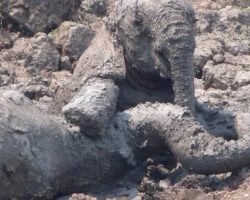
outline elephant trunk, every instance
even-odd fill
[[[175,102],[174,103],[180,106],[189,108],[194,115],[195,111],[195,107],[194,88],[194,78],[193,65],[192,60],[193,52],[190,52],[190,50],[180,49],[183,47],[179,47],[179,48],[171,50],[170,62],[171,64],[172,72],[173,80],[174,78],[173,86],[175,98]]]
[[[159,140],[165,141],[165,143],[170,149],[176,158],[186,169],[195,173],[208,175],[234,171],[250,164],[250,136],[247,135],[240,139],[228,141],[222,138],[216,137],[209,134],[202,125],[195,121],[190,112],[178,106],[170,104],[159,104],[146,104],[140,105],[135,108],[125,112],[128,117],[129,115],[129,127],[135,138],[138,143],[136,146],[141,146],[147,141],[148,145],[151,145],[154,141]]]
[[[164,42],[159,42],[161,54],[170,64],[173,83],[173,87],[175,96],[175,104],[176,104],[182,107],[188,107],[192,113],[195,113],[194,85],[194,80],[193,57],[195,46],[195,41],[193,27],[193,19],[191,14],[178,10],[174,9],[167,15],[167,19],[164,25],[160,26],[160,31],[158,31],[160,40]]]

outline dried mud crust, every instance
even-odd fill
[[[216,135],[216,127],[220,126],[231,133],[230,138],[235,138],[235,131],[239,132],[240,136],[248,133],[250,125],[249,121],[250,85],[249,73],[250,69],[250,36],[249,20],[250,14],[248,0],[229,1],[199,1],[193,0],[197,18],[197,48],[195,54],[195,70],[197,79],[195,81],[196,97],[200,103],[213,110],[212,114],[208,116],[201,116],[201,120],[210,122],[207,128]],[[58,44],[53,42],[52,34],[56,35],[60,29],[56,29],[49,34],[40,34],[35,35],[24,25],[20,27],[14,22],[8,19],[4,24],[4,31],[0,31],[0,86],[4,88],[21,90],[24,94],[30,98],[39,106],[51,113],[59,115],[60,108],[67,103],[67,94],[63,93],[63,89],[68,86],[72,78],[72,71],[76,61],[66,54],[63,47],[64,41]],[[93,194],[74,194],[70,196],[59,198],[64,200],[125,199],[183,199],[197,199],[227,200],[250,199],[250,171],[246,168],[238,172],[222,174],[215,176],[203,176],[190,174],[181,168],[173,166],[169,169],[169,163],[161,160],[156,162],[150,161],[135,172],[131,172],[131,177],[140,176],[136,179],[132,180],[125,177],[110,188],[105,188],[105,192],[93,188]],[[104,13],[93,18],[90,11],[83,20],[76,16],[68,17],[75,21],[73,26],[80,26],[83,22],[91,34],[91,29],[97,30],[96,24],[102,24],[105,19]],[[37,54],[49,54],[53,60],[46,64],[44,59],[32,60],[28,54],[34,54],[33,49],[29,52],[24,51],[27,44],[21,41],[25,41],[31,44],[30,50],[35,47]],[[41,27],[47,31],[47,27],[51,27],[51,24],[45,24]],[[219,114],[223,114],[218,120],[210,120]],[[14,61],[8,57],[9,53],[14,54]],[[13,49],[14,45],[19,45],[18,49]],[[232,121],[236,126],[232,129]],[[107,12],[113,9],[108,7]],[[41,68],[36,68],[38,63]],[[33,67],[30,63],[35,63]]]

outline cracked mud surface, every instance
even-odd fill
[[[228,139],[239,137],[249,133],[250,125],[249,119],[250,115],[250,11],[249,0],[232,1],[228,0],[207,1],[192,0],[196,13],[197,22],[196,27],[196,38],[197,46],[194,59],[195,67],[195,94],[198,102],[197,109],[204,110],[209,110],[209,114],[198,116],[205,125],[211,134],[218,135],[218,129],[228,133]],[[112,11],[112,1],[108,4],[103,1],[84,1],[75,13],[68,16],[67,20],[75,21],[61,23],[64,19],[57,21],[60,27],[48,33],[31,33],[26,26],[20,28],[14,23],[5,18],[1,19],[3,27],[0,33],[0,88],[14,89],[22,92],[36,104],[48,112],[57,115],[62,115],[59,111],[69,98],[64,88],[68,86],[71,80],[76,61],[85,49],[75,48],[81,41],[83,45],[88,46],[95,32],[105,19],[106,15]],[[159,158],[152,158],[122,179],[114,184],[104,186],[100,188],[93,188],[92,194],[73,194],[69,196],[58,198],[63,200],[125,199],[131,199],[188,200],[195,199],[222,200],[250,199],[250,170],[246,168],[236,172],[210,176],[196,175],[188,173],[172,160],[171,155],[164,155]],[[50,30],[54,25],[48,19],[47,24],[42,24],[43,29]],[[81,35],[82,41],[77,40],[75,36],[82,30],[87,34]],[[78,10],[87,10],[84,15]],[[36,30],[38,26],[33,26],[32,31]]]

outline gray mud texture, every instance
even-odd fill
[[[160,0],[156,1],[146,0],[0,0],[0,200],[97,200],[101,199],[128,200],[250,200],[250,120],[250,0]]]

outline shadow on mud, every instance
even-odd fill
[[[202,124],[209,134],[213,135],[217,137],[222,137],[227,140],[234,140],[238,139],[238,134],[236,130],[234,118],[235,118],[235,114],[229,111],[224,109],[223,107],[219,107],[213,108],[208,106],[208,105],[196,102],[196,120],[201,124]]]

